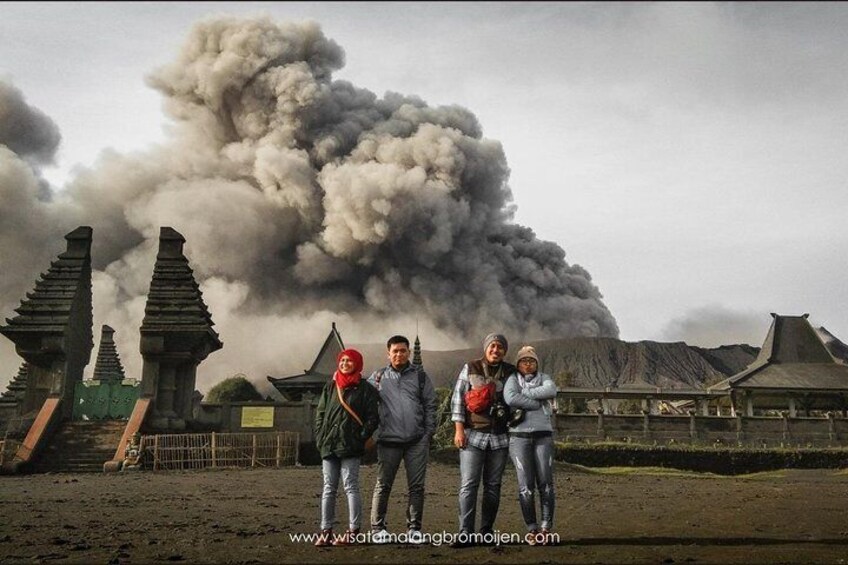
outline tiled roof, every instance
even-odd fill
[[[268,381],[272,383],[278,390],[293,386],[323,386],[334,373],[337,366],[337,358],[339,354],[345,348],[341,337],[333,322],[331,330],[314,361],[311,367],[301,374],[282,378],[267,377]]]
[[[26,389],[26,385],[28,374],[28,364],[24,361],[19,368],[17,375],[13,378],[7,386],[7,390],[0,395],[0,402],[16,402],[21,399],[22,399]]]
[[[184,237],[171,227],[161,227],[160,232],[160,246],[155,265],[141,329],[142,333],[156,331],[204,330],[210,332],[217,347],[222,347],[218,335],[212,328],[214,324],[199,287],[195,280],[187,259],[183,254]]]
[[[64,236],[67,242],[67,250],[51,263],[48,272],[43,274],[36,282],[34,291],[26,293],[26,297],[15,311],[19,315],[6,320],[8,325],[0,327],[0,332],[16,342],[16,336],[33,333],[63,333],[70,323],[80,323],[89,328],[92,322],[91,301],[91,263],[90,252],[92,236],[92,227],[82,226]]]
[[[758,357],[744,370],[709,388],[709,390],[725,390],[743,388],[794,390],[848,391],[848,366],[834,358],[822,340],[819,334],[808,321],[808,315],[798,316],[783,316],[772,314],[774,318]]]

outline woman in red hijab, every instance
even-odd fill
[[[314,426],[314,435],[317,448],[322,458],[323,488],[321,503],[321,533],[315,546],[348,545],[355,542],[360,529],[362,508],[359,481],[359,469],[366,442],[377,428],[379,423],[379,394],[375,388],[362,379],[363,359],[361,354],[353,349],[345,349],[337,356],[338,368],[323,389],[317,407]],[[332,530],[335,517],[336,495],[340,476],[347,496],[349,516],[349,526],[345,534],[334,538]]]

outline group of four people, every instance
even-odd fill
[[[403,336],[392,336],[387,343],[388,365],[374,372],[364,383],[362,378],[363,356],[355,349],[345,349],[338,355],[338,368],[319,396],[314,425],[315,443],[322,459],[323,489],[321,500],[321,530],[316,546],[353,544],[360,535],[362,505],[358,477],[361,458],[373,440],[377,443],[377,478],[371,506],[371,543],[390,542],[386,519],[389,495],[402,460],[405,466],[408,490],[406,539],[412,543],[423,543],[422,524],[425,482],[430,443],[436,430],[436,393],[430,378],[422,368],[410,363],[409,340]],[[509,456],[517,472],[520,508],[528,531],[526,539],[531,545],[550,543],[555,501],[552,470],[553,450],[552,404],[557,389],[551,378],[538,370],[539,360],[533,347],[523,346],[516,357],[517,368],[504,360],[509,346],[504,335],[490,334],[483,342],[483,356],[462,366],[451,396],[451,419],[454,424],[454,444],[460,449],[459,530],[455,546],[472,545],[476,531],[482,539],[493,533],[500,500],[501,478]],[[333,536],[336,496],[340,478],[348,501],[349,528],[343,535]],[[477,492],[481,479],[483,484],[481,529],[475,530]],[[542,523],[536,520],[535,491],[539,492]]]

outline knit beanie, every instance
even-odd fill
[[[516,357],[516,363],[525,358],[530,358],[536,361],[538,366],[539,360],[536,352],[534,346],[526,345],[521,347]]]
[[[483,341],[483,346],[484,352],[492,342],[496,341],[502,344],[504,348],[504,350],[508,350],[508,344],[507,340],[503,334],[490,333]]]

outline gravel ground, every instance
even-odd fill
[[[633,469],[597,471],[557,463],[556,474],[557,503],[555,527],[562,541],[555,547],[531,547],[521,544],[453,549],[444,545],[362,545],[340,548],[315,548],[309,543],[292,541],[290,534],[317,532],[321,476],[320,467],[105,474],[55,474],[0,477],[2,520],[0,524],[0,563],[40,562],[111,563],[187,562],[192,563],[421,563],[847,563],[848,558],[848,473],[829,470],[796,470],[737,477]],[[428,470],[424,530],[431,533],[456,532],[458,465],[433,462]],[[514,471],[507,467],[497,528],[504,533],[523,533]],[[404,532],[405,479],[401,469],[387,516],[392,532]],[[376,467],[364,465],[361,474],[364,511],[367,520]],[[341,496],[337,513],[346,523],[347,509]]]

